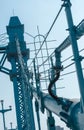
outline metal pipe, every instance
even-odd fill
[[[69,32],[71,40],[72,49],[74,57],[75,64],[77,73],[78,80],[80,92],[81,98],[81,100],[82,110],[84,114],[84,81],[82,69],[81,64],[82,58],[79,54],[79,52],[77,44],[76,35],[74,26],[73,21],[71,10],[70,8],[71,6],[70,0],[64,0],[65,11],[68,25],[69,29]]]
[[[1,100],[2,112],[3,120],[4,130],[6,130],[5,120],[5,116],[4,113],[5,115],[4,110],[3,102],[5,101]]]
[[[72,103],[69,107],[68,111],[66,111],[63,109],[63,105],[61,104],[59,104],[55,101],[57,100],[55,100],[48,94],[42,92],[41,94],[42,96],[42,102],[40,97],[39,99],[37,93],[36,88],[33,88],[32,86],[33,95],[37,100],[40,106],[41,109],[41,101],[43,106],[43,107],[49,111],[52,112],[57,115],[60,119],[66,123],[67,127],[71,128],[73,130],[81,130],[81,124],[80,126],[81,122],[79,120],[80,107],[80,103],[79,100],[73,99],[72,100],[63,98],[63,99],[66,103],[67,100],[68,104],[71,100]]]

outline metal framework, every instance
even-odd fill
[[[22,25],[21,24],[18,18],[19,17],[11,17],[10,19],[9,26],[7,26],[7,32],[9,36],[9,43],[7,49],[7,56],[8,60],[11,64],[12,69],[10,75],[11,81],[13,82],[14,88],[15,101],[16,109],[17,120],[18,130],[35,130],[34,119],[33,114],[32,101],[31,92],[29,84],[29,77],[27,65],[27,61],[29,56],[29,49],[26,49],[26,42],[25,44],[23,35],[24,31],[24,26]]]
[[[35,38],[37,37],[39,38],[40,48],[40,50],[45,41],[45,43],[48,59],[46,60],[49,60],[49,55],[48,53],[46,39],[53,26],[54,22],[46,36],[46,37],[40,34],[38,29],[38,35],[34,36],[35,57],[33,60],[33,73],[28,70],[27,66],[27,62],[29,58],[29,49],[26,48],[26,44],[24,40],[24,26],[20,21],[18,17],[16,16],[10,18],[9,24],[7,27],[7,33],[9,36],[9,41],[8,45],[4,47],[0,47],[0,53],[3,53],[2,57],[0,61],[0,71],[6,74],[10,75],[10,78],[13,83],[14,89],[14,94],[16,110],[17,124],[17,126],[18,130],[35,130],[32,99],[34,96],[35,100],[35,106],[38,124],[38,129],[41,130],[40,119],[39,111],[40,109],[43,114],[45,109],[47,110],[47,122],[48,130],[54,130],[56,129],[54,117],[53,118],[52,113],[54,113],[58,116],[59,116],[61,120],[63,120],[70,129],[75,130],[83,130],[84,126],[84,124],[81,124],[81,122],[84,118],[84,90],[83,88],[84,84],[84,80],[82,71],[81,62],[83,58],[79,54],[77,43],[77,40],[83,36],[84,34],[84,20],[81,21],[78,26],[74,27],[71,11],[71,5],[70,0],[62,0],[63,2],[62,8],[64,6],[67,19],[69,31],[69,36],[64,40],[62,44],[56,48],[54,53],[55,55],[55,66],[54,66],[52,57],[51,56],[50,61],[48,61],[50,69],[48,74],[48,72],[44,66],[45,62],[43,59],[43,54],[41,49],[41,52],[44,71],[44,78],[48,77],[48,82],[52,83],[50,85],[54,86],[54,88],[51,93],[49,89],[48,89],[50,93],[45,94],[41,89],[41,82],[39,69],[41,65],[42,64],[38,65],[38,58],[39,48],[37,52],[36,49],[37,51],[35,44]],[[70,44],[72,47],[76,69],[79,84],[80,94],[81,96],[80,101],[78,101],[67,99],[62,97],[58,97],[56,94],[56,88],[55,79],[58,73],[62,70],[61,59],[61,52],[69,46]],[[3,66],[7,58],[11,65],[11,70]],[[41,38],[40,40],[41,35],[45,39],[41,45]],[[47,75],[45,75],[46,70],[47,71]],[[46,84],[47,86],[47,80],[45,80]],[[58,14],[56,18],[57,20],[58,16]],[[58,79],[60,75],[59,75],[57,79]],[[51,66],[50,64],[51,61]],[[35,85],[36,87],[33,86]]]

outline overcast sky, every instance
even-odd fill
[[[0,34],[5,33],[6,31],[6,27],[9,23],[9,20],[11,16],[18,16],[25,28],[25,32],[27,32],[34,36],[37,35],[37,24],[39,27],[40,33],[44,35],[47,33],[52,23],[62,4],[62,1],[60,0],[23,0],[25,1],[19,0],[0,0]],[[4,99],[4,104],[6,108],[10,105],[14,106],[12,112],[8,112],[6,115],[6,124],[7,128],[10,128],[10,122],[14,122],[13,123],[14,128],[16,126],[15,115],[14,101],[13,90],[13,86],[11,81],[10,80],[9,76],[6,75],[0,72],[0,100]],[[65,14],[64,9],[63,9],[48,38],[49,40],[51,39],[55,39],[56,41],[56,43],[54,43],[55,48],[56,47],[61,44],[63,40],[67,37],[68,33],[66,30],[68,28]],[[59,86],[64,87],[66,88],[62,90],[60,90],[58,92],[59,94],[64,97],[71,98],[79,98],[80,96],[78,84],[76,76],[76,73],[74,74],[63,77],[63,81],[58,83]],[[76,25],[78,25],[81,20],[84,19],[84,0],[71,0],[72,6],[72,11],[74,23]],[[84,44],[84,37],[80,39],[82,40],[77,41],[79,42],[79,50],[84,47],[83,42]],[[72,56],[72,52],[70,47],[65,51],[63,52],[62,57],[66,57],[66,54],[69,52]],[[3,128],[2,117],[0,113],[0,129],[3,130]],[[25,36],[25,40],[27,43],[32,41],[32,38]],[[63,123],[59,122],[59,121],[58,117],[56,122],[61,125],[65,127],[65,130],[68,130]],[[75,69],[74,65],[70,70],[75,70]],[[47,118],[43,115],[41,115],[43,119],[45,118]],[[7,63],[8,68],[10,66],[8,62]],[[82,53],[81,53],[84,57],[84,52]],[[42,120],[41,124],[43,124],[43,120]],[[45,130],[46,130],[46,126],[45,125]],[[1,110],[1,106],[0,104],[0,108]],[[0,45],[2,45],[1,42]],[[30,48],[29,45],[28,48]]]

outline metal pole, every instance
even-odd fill
[[[48,130],[56,130],[55,127],[55,121],[53,115],[52,117],[52,112],[48,110],[47,111],[47,126]]]
[[[51,79],[52,81],[55,77],[55,70],[53,69],[54,67],[53,60],[51,56],[51,63],[52,67],[51,74]],[[54,94],[56,95],[57,94],[56,91],[56,84],[53,85],[53,89],[52,89]]]
[[[4,109],[4,103],[3,105],[4,101],[2,99],[0,102],[1,102],[2,110],[0,110],[0,114],[1,112],[3,117],[3,122],[4,130],[6,130],[5,119],[5,112],[11,111],[12,109],[10,105],[9,108],[10,109]]]
[[[11,130],[12,130],[12,122],[10,122]]]
[[[74,58],[76,68],[78,80],[80,92],[81,98],[82,112],[84,112],[84,82],[82,70],[81,64],[82,58],[79,54],[79,52],[77,44],[76,35],[76,31],[74,26],[73,21],[71,10],[70,8],[71,6],[70,0],[63,0],[64,2],[63,6],[65,7],[65,11],[67,19],[69,30],[71,41],[72,47]]]
[[[39,104],[37,100],[35,100],[35,107],[37,119],[38,127],[39,130],[41,130],[40,120],[39,109]]]
[[[4,130],[6,130],[5,120],[4,109],[3,102],[5,101],[1,100],[2,112],[3,120]]]
[[[17,130],[17,128],[13,128],[13,124],[14,123],[10,122],[10,129],[6,129],[9,130]]]
[[[51,96],[47,94],[42,92],[42,105],[40,99],[38,99],[38,97],[37,93],[36,88],[33,88],[32,86],[33,94],[33,95],[38,102],[40,106],[43,105],[44,109],[45,109],[55,114],[63,121],[67,124],[67,127],[71,128],[75,128],[72,130],[81,130],[80,127],[81,122],[79,122],[78,117],[79,112],[80,108],[80,102],[78,100],[74,99],[72,99],[72,101],[68,99],[63,98],[64,102],[68,102],[67,103],[69,106],[69,107],[68,111],[64,110],[64,107],[67,107],[62,104],[58,104]],[[53,121],[53,119],[50,118],[50,117],[49,115],[49,119],[48,121],[52,121],[51,120]],[[71,101],[72,103],[70,106],[69,104]],[[54,129],[54,125],[53,123],[53,127]],[[49,122],[48,123],[49,126]]]

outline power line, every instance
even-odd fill
[[[76,71],[77,70],[73,70],[73,71],[60,75],[61,77],[64,76],[75,73]],[[84,68],[81,69],[84,70]]]
[[[60,11],[59,9],[58,13],[55,18],[49,30],[44,38],[44,39],[38,51],[35,55],[34,60],[36,58],[38,54],[46,40],[54,25],[56,21],[62,10],[63,6],[61,6]],[[25,33],[34,38],[36,38],[31,35],[32,34],[27,33]],[[32,62],[30,64],[30,67],[33,61],[32,59]],[[48,60],[48,59],[47,58],[47,60]]]
[[[41,49],[48,36],[52,29],[60,13],[63,7],[62,5],[61,7],[53,22],[51,26],[44,39],[43,42],[40,47],[36,55],[35,54],[35,59]]]
[[[62,63],[72,58],[73,56],[73,55],[69,57],[62,61]],[[79,51],[80,52],[84,51],[84,48]]]
[[[72,63],[64,67],[63,69],[66,69],[76,63],[74,62],[72,62]]]

